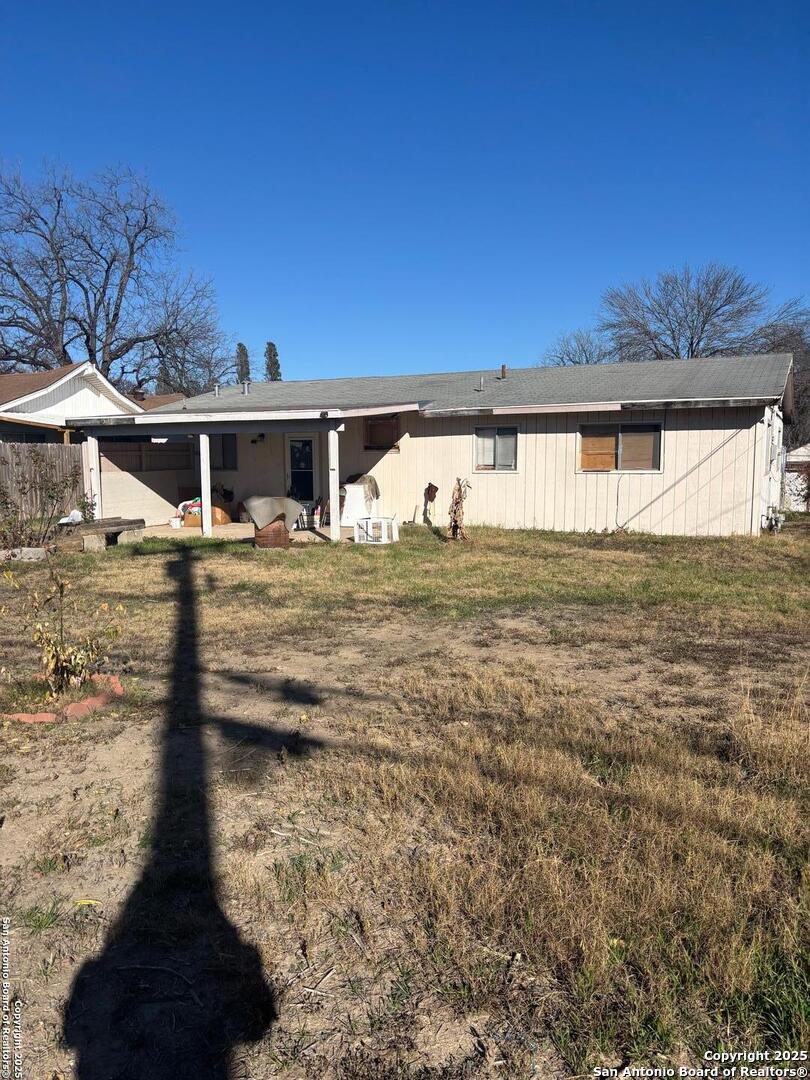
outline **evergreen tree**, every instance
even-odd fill
[[[155,392],[158,394],[172,393],[174,389],[171,378],[167,362],[162,358],[159,363],[158,369],[155,381]]]
[[[281,381],[282,377],[281,372],[280,361],[277,347],[272,341],[268,341],[264,350],[266,378],[269,381]]]
[[[235,365],[237,382],[242,383],[250,381],[250,365],[249,356],[247,348],[243,343],[239,342],[236,347]]]

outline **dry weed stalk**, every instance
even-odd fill
[[[464,502],[471,488],[469,481],[457,478],[453,489],[449,511],[450,519],[448,531],[448,537],[452,540],[469,540],[464,528]]]

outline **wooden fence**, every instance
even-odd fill
[[[59,492],[62,505],[57,507],[61,515],[73,509],[84,492],[81,446],[50,443],[22,443],[0,442],[0,488],[29,514],[37,514],[44,503],[53,498],[48,492]]]

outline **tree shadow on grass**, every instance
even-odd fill
[[[264,1038],[276,1018],[274,995],[264,977],[258,950],[243,939],[221,909],[217,895],[208,789],[210,772],[204,742],[205,726],[216,726],[227,741],[251,738],[252,754],[304,754],[321,745],[318,741],[206,716],[202,710],[197,613],[192,571],[195,552],[180,547],[168,569],[175,582],[177,619],[170,694],[162,734],[159,791],[150,854],[142,875],[109,933],[102,954],[81,966],[65,1008],[64,1039],[77,1055],[76,1080],[229,1080],[236,1046]]]

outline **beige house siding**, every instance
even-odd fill
[[[401,521],[421,520],[425,488],[432,482],[440,488],[431,516],[436,524],[445,524],[452,485],[457,476],[468,478],[473,486],[465,508],[469,524],[573,531],[626,529],[657,534],[704,535],[757,534],[773,488],[773,472],[781,443],[781,416],[778,411],[752,408],[634,411],[632,421],[662,423],[661,470],[648,473],[584,473],[579,470],[579,430],[581,424],[628,422],[628,413],[574,413],[428,418],[415,413],[401,413],[399,448],[386,452],[365,450],[363,419],[347,419],[339,441],[341,481],[355,473],[372,473],[380,484],[382,513],[397,515]],[[200,484],[196,437],[191,471],[127,474],[101,459],[104,515],[145,518],[148,524],[164,523],[174,512],[180,487],[193,488]],[[238,471],[212,471],[212,479],[233,490],[235,504],[252,494],[284,494],[287,488],[285,434],[267,430],[263,441],[252,435],[237,435]],[[493,425],[518,427],[517,471],[511,473],[474,471],[474,428]],[[317,494],[325,499],[328,489],[326,434],[309,432],[304,421],[296,434],[314,436],[318,450]]]
[[[399,449],[384,454],[363,450],[363,421],[348,420],[340,441],[340,473],[371,472],[380,483],[382,512],[398,515],[401,520],[421,520],[424,488],[431,482],[439,488],[432,519],[443,525],[455,476],[467,477],[473,485],[465,510],[469,524],[579,531],[624,528],[658,534],[719,535],[758,533],[765,460],[763,410],[747,408],[706,409],[634,412],[633,421],[662,423],[661,471],[653,473],[583,473],[579,471],[578,436],[580,424],[617,422],[618,413],[564,413],[485,417],[430,418],[402,413]],[[474,429],[494,424],[518,427],[517,472],[474,472]]]

